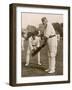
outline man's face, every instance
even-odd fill
[[[48,21],[46,20],[48,19],[45,19],[41,22],[45,25],[46,25]]]
[[[32,35],[32,37],[35,41],[35,35]]]

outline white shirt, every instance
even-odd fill
[[[35,39],[32,38],[32,35],[29,39],[29,46],[31,50],[33,49],[33,45],[35,45],[37,47],[41,46],[40,45],[40,37],[35,36]]]
[[[52,25],[53,24],[48,23],[46,29],[44,31],[44,37],[45,35],[48,39],[49,37],[49,36],[53,35],[57,34],[56,33]]]

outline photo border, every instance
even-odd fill
[[[41,5],[27,4],[21,4],[13,3],[15,4],[10,4],[9,8],[10,6],[9,11],[10,9],[10,35],[9,33],[10,37],[10,50],[9,48],[10,52],[10,63],[9,61],[10,68],[9,71],[10,69],[9,78],[9,84],[12,86],[25,86],[34,85],[38,85],[53,84],[68,83],[70,82],[70,7],[62,6],[57,6],[45,5]],[[16,23],[17,25],[16,18],[16,8],[18,7],[30,7],[35,8],[33,7],[38,8],[43,8],[58,9],[63,9],[68,10],[68,80],[67,81],[63,81],[49,82],[45,82],[31,83],[18,83],[20,84],[16,83],[16,52],[17,54],[16,49]]]

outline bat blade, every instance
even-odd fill
[[[35,56],[45,45],[44,43],[42,46],[38,47],[37,48],[32,54],[32,56]]]

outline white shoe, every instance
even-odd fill
[[[53,71],[49,71],[48,73],[54,73],[55,71],[54,69]]]
[[[25,66],[28,66],[30,64],[25,64]]]
[[[38,65],[41,65],[41,63],[38,63]]]
[[[48,69],[44,70],[47,72],[50,70]]]

